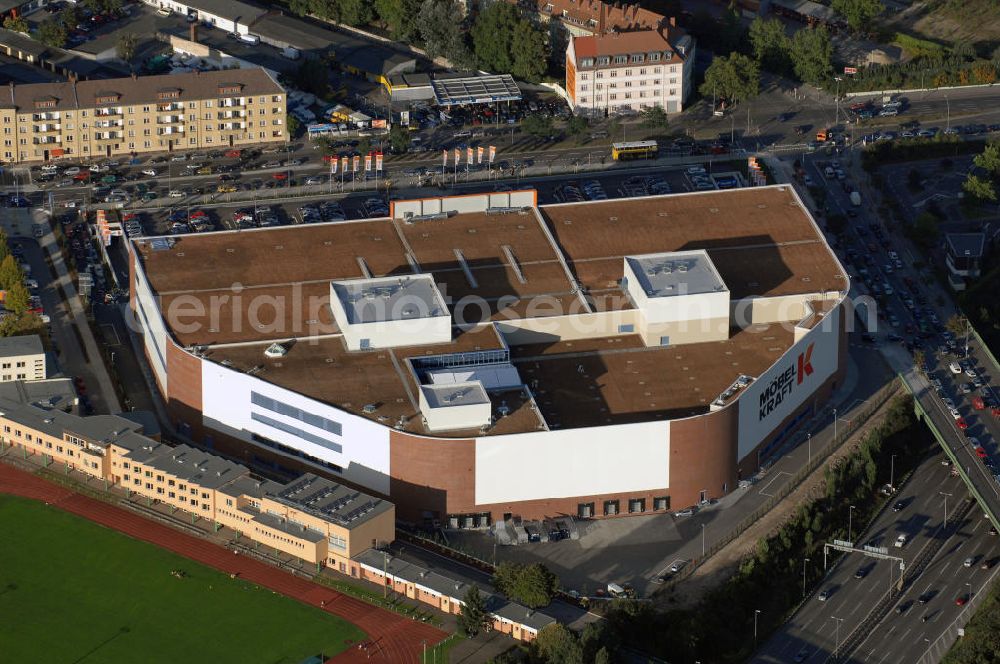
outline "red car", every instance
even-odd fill
[[[975,451],[976,455],[981,459],[987,458],[987,453],[985,449],[980,446],[976,446]]]
[[[273,176],[274,179],[279,181],[286,180],[288,177],[287,173],[280,172],[278,173],[274,173]]]
[[[957,598],[956,598],[955,602],[956,606],[963,606],[966,604],[967,600],[966,596],[961,596]]]
[[[195,210],[189,214],[189,219],[198,219],[202,218],[207,217],[207,213],[201,210]]]
[[[239,158],[241,155],[241,150],[237,149],[233,149],[225,152],[225,157],[230,158]]]
[[[87,180],[89,177],[89,172],[81,172],[73,176],[73,180],[80,182]]]
[[[966,430],[968,427],[968,423],[961,417],[960,417],[956,419],[956,424],[960,430]]]

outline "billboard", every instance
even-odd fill
[[[481,437],[476,440],[475,457],[475,503],[480,505],[581,496],[660,490],[669,488],[669,422],[660,421],[597,427]]]
[[[390,464],[389,428],[365,418],[345,412],[305,396],[209,361],[202,359],[202,379],[203,419],[207,426],[263,447],[274,447],[273,442],[292,450],[277,450],[288,455],[296,449],[309,457],[302,457],[305,461],[325,463],[324,470],[338,474],[346,480],[388,496]]]
[[[738,398],[739,420],[738,460],[742,460],[776,429],[790,415],[810,397],[838,369],[840,334],[840,318],[842,314],[842,306],[837,306],[822,321],[789,349],[762,375],[758,377]]]

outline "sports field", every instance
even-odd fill
[[[99,663],[256,662],[270,664],[295,664],[314,655],[332,656],[366,636],[354,625],[258,586],[227,575],[38,502],[0,495],[0,617],[0,661]]]

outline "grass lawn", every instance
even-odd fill
[[[296,664],[313,655],[331,656],[366,637],[356,626],[291,599],[217,571],[38,502],[0,495],[0,522],[5,526],[0,542],[0,617],[0,660],[12,662],[118,663],[187,662],[252,662],[264,664]],[[173,577],[171,570],[184,570],[185,579]]]

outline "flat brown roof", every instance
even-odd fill
[[[791,326],[775,324],[732,331],[732,337],[725,341],[667,347],[644,347],[637,335],[586,340],[518,348],[514,361],[523,380],[532,388],[539,407],[550,428],[574,428],[686,417],[707,412],[712,401],[728,388],[739,374],[759,375],[773,364],[793,343],[794,332]]]
[[[618,288],[624,257],[630,255],[700,249],[707,251],[734,298],[846,290],[847,280],[822,237],[788,187],[766,187],[704,193],[545,206],[541,210],[578,280],[592,292]]]

